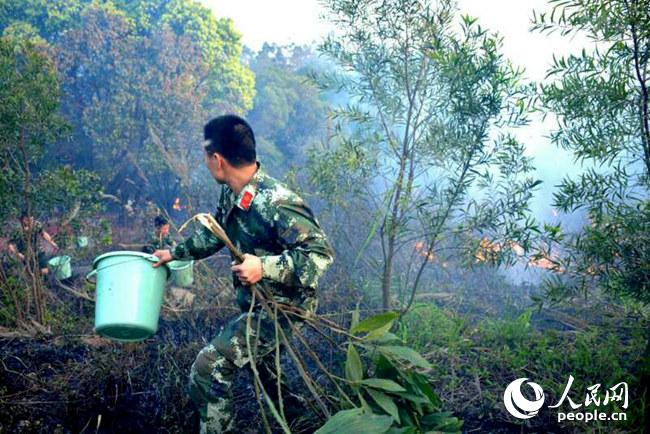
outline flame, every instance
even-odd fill
[[[537,258],[531,258],[528,262],[529,265],[536,268],[544,269],[553,271],[554,272],[563,273],[567,270],[564,267],[560,266],[556,255],[550,257],[544,256]]]
[[[177,211],[181,211],[183,207],[180,204],[180,199],[181,198],[177,197],[174,202],[172,206],[173,209]]]
[[[522,246],[517,243],[511,240],[510,245],[511,248],[517,256],[522,256],[525,254],[525,250]]]
[[[484,236],[479,243],[479,247],[475,254],[476,262],[484,262],[490,260],[494,261],[496,259],[496,255],[504,249],[504,245],[515,253],[518,257],[524,256],[526,250],[521,245],[513,241],[510,241],[505,244],[497,242],[490,242],[486,236]]]
[[[433,252],[429,252],[423,251],[424,249],[424,242],[422,241],[417,241],[414,246],[414,250],[418,252],[420,256],[427,258],[427,261],[431,262],[435,262],[436,258],[435,254]]]
[[[487,236],[484,236],[479,243],[479,247],[475,253],[476,262],[494,261],[497,253],[502,250],[501,244],[496,242],[492,243],[488,240]]]

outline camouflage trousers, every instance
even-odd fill
[[[215,338],[199,352],[191,368],[188,390],[190,396],[199,409],[201,421],[201,433],[227,433],[233,430],[234,423],[232,386],[237,369],[250,368],[246,339],[248,312],[246,312],[226,324]],[[264,311],[256,311],[251,314],[251,331],[250,336],[251,346],[256,349],[253,353],[261,379],[265,383],[269,376],[275,376],[274,370],[276,339],[275,324]],[[283,326],[283,332],[288,333],[287,326]]]

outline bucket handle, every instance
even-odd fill
[[[97,276],[96,275],[99,269],[94,269],[88,273],[85,277],[88,282],[93,284],[97,282],[96,281],[90,279]],[[160,261],[160,258],[152,254],[149,255],[143,258],[151,262],[156,263]],[[168,279],[169,277],[169,272],[168,270],[167,277]],[[111,264],[114,265],[118,265],[116,264]],[[130,261],[126,261],[124,262],[128,262]]]
[[[95,276],[96,276],[98,270],[94,269],[88,273],[85,277],[86,281],[90,283],[95,283],[97,282],[90,279]]]
[[[150,254],[143,259],[145,259],[151,262],[156,263],[160,261],[160,258],[152,254]]]

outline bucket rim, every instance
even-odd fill
[[[158,262],[158,258],[152,254],[142,252],[134,251],[111,251],[103,254],[95,258],[93,262],[93,270],[97,270],[98,263],[103,260],[110,257],[121,256],[126,256],[139,257],[146,260],[153,262]],[[169,267],[165,264],[164,264],[167,276],[168,279],[171,273],[171,272]]]
[[[61,265],[71,261],[71,257],[67,255],[61,255],[52,257],[48,260],[48,264],[55,265]]]
[[[171,269],[169,270],[178,271],[183,270],[191,266],[193,266],[194,262],[194,260],[173,260],[165,264]]]

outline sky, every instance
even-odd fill
[[[230,17],[234,22],[236,28],[242,35],[243,44],[254,50],[259,50],[265,42],[274,42],[280,44],[308,44],[323,38],[331,28],[329,24],[319,18],[323,10],[317,0],[199,0],[202,4],[210,8],[217,17]]]
[[[478,18],[478,24],[492,31],[497,31],[503,38],[503,53],[515,66],[524,67],[526,79],[538,82],[545,80],[545,72],[552,62],[553,54],[557,56],[578,52],[591,44],[585,38],[575,37],[571,38],[530,32],[532,11],[546,12],[551,10],[546,0],[457,0],[460,12]],[[236,28],[242,35],[243,44],[254,50],[259,50],[265,42],[307,44],[321,40],[333,28],[322,18],[323,9],[318,0],[200,0],[219,17],[228,17],[233,20]],[[517,137],[526,144],[526,153],[534,158],[538,177],[544,180],[544,185],[532,208],[538,217],[550,217],[554,214],[548,205],[551,199],[552,186],[558,184],[565,175],[575,173],[580,170],[572,161],[571,155],[552,146],[546,137],[553,126],[553,119],[544,121],[536,117],[530,124],[517,133]]]
[[[234,21],[236,29],[241,33],[243,44],[255,50],[259,50],[264,42],[307,44],[321,40],[333,27],[321,18],[324,11],[318,0],[199,0],[219,17],[229,17]],[[504,38],[504,53],[516,64],[525,67],[529,78],[538,81],[544,79],[544,72],[551,61],[553,53],[562,54],[578,51],[587,43],[584,39],[577,38],[569,39],[554,35],[549,36],[529,32],[532,10],[545,11],[550,9],[546,0],[458,0],[461,13],[471,15],[479,19],[479,24],[491,30],[497,30]]]

